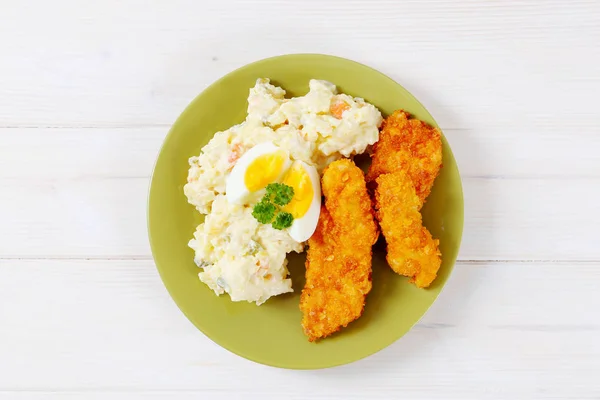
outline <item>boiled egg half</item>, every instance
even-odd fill
[[[294,190],[294,195],[290,203],[283,207],[283,210],[291,213],[294,218],[292,225],[289,229],[290,236],[297,242],[303,242],[309,239],[313,234],[316,228],[318,222],[321,206],[321,191],[319,175],[315,167],[298,160],[294,162],[283,178],[282,183],[292,187]]]
[[[270,183],[280,182],[290,186],[294,189],[294,195],[291,201],[280,210],[291,213],[294,219],[287,231],[296,242],[303,242],[309,239],[316,229],[321,207],[321,189],[319,175],[315,167],[299,160],[292,162],[288,152],[270,142],[265,142],[255,146],[242,155],[233,168],[226,180],[226,196],[229,203],[245,205],[257,203],[264,196],[266,186]]]
[[[264,195],[266,186],[270,183],[279,182],[292,164],[288,152],[270,142],[266,142],[254,146],[240,157],[226,180],[226,196],[229,203],[236,204],[248,204],[259,200]]]

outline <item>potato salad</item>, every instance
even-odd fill
[[[233,301],[246,301],[261,304],[271,297],[293,291],[287,265],[286,255],[291,252],[302,252],[306,241],[315,230],[319,215],[321,196],[319,177],[324,168],[334,160],[363,153],[378,140],[382,116],[379,110],[362,99],[338,93],[334,84],[321,80],[310,80],[308,93],[302,97],[286,98],[285,90],[270,83],[269,79],[258,79],[249,93],[246,121],[215,134],[199,155],[189,158],[189,170],[184,192],[188,200],[206,219],[198,226],[189,245],[195,252],[195,262],[200,267],[199,278],[218,295],[227,293]]]

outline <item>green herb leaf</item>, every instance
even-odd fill
[[[266,189],[267,195],[276,205],[283,206],[287,205],[292,199],[294,195],[294,191],[293,187],[280,183],[272,183],[267,185]]]
[[[279,185],[278,183],[271,183],[266,186],[266,197],[270,198],[270,197],[274,196],[278,189]]]
[[[255,219],[259,222],[265,224],[270,223],[273,219],[275,214],[276,208],[274,205],[267,200],[263,199],[258,203],[254,206],[252,214]]]
[[[279,213],[278,213],[275,219],[272,224],[273,228],[276,229],[281,230],[287,228],[291,226],[294,218],[293,217],[291,213],[285,212],[281,212]]]

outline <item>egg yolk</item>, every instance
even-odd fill
[[[288,172],[284,178],[282,183],[283,183],[294,188],[294,195],[290,203],[285,206],[284,210],[292,214],[295,219],[301,218],[308,211],[313,199],[314,192],[312,183],[310,177],[300,165],[294,165]]]
[[[245,185],[250,192],[253,192],[265,188],[270,183],[274,182],[280,175],[284,162],[287,156],[283,150],[259,156],[253,161],[248,166],[245,173],[244,180]]]

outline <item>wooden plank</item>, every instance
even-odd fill
[[[28,129],[8,128],[0,129],[0,180],[27,181],[33,184],[66,181],[88,181],[96,179],[104,179],[149,178],[161,145],[168,132],[169,127],[151,127],[149,128],[77,128],[73,129],[61,128],[32,128]]]
[[[108,258],[136,257],[149,258],[150,254],[146,231],[146,201],[148,180],[135,179],[111,179],[30,185],[22,182],[3,182],[4,195],[0,197],[0,218],[3,222],[3,228],[0,232],[0,257],[19,258],[71,257]],[[581,202],[574,204],[572,199],[584,199],[598,180],[565,180],[559,181],[495,180],[475,179],[464,179],[465,199],[465,228],[459,259],[466,260],[595,260],[600,259],[600,249],[594,245],[594,233],[600,221],[600,205],[595,202]]]
[[[497,259],[504,260],[597,260],[600,255],[591,229],[600,223],[600,203],[584,200],[594,196],[600,183],[599,179],[529,180],[475,179],[464,180],[465,204],[465,230],[459,258],[471,260]]]
[[[0,15],[0,49],[4,55],[0,64],[0,126],[109,126],[171,124],[192,98],[220,76],[249,62],[277,54],[312,52],[335,54],[369,64],[394,78],[419,98],[445,128],[524,127],[550,125],[572,130],[574,126],[597,127],[596,95],[600,89],[596,67],[600,54],[596,39],[600,34],[600,4],[594,1],[558,2],[552,0],[461,4],[448,0],[424,4],[418,1],[346,1],[341,8],[337,2],[307,1],[295,3],[260,0],[249,3],[243,0],[226,0],[201,8],[195,1],[183,0],[143,7],[137,0],[110,0],[83,7],[76,1],[37,2],[34,14],[28,2],[13,2],[4,6]],[[270,21],[265,26],[257,26],[257,21]],[[312,29],[304,29],[307,20]]]
[[[6,129],[0,130],[0,181],[2,188],[0,199],[0,219],[4,222],[0,233],[0,257],[150,257],[146,231],[146,204],[150,173],[165,133],[162,128],[102,129]],[[585,134],[574,140],[556,132],[547,141],[543,152],[538,150],[538,139],[530,140],[531,135],[512,132],[482,131],[482,137],[471,143],[476,134],[470,131],[450,130],[447,135],[453,143],[462,172],[465,195],[465,232],[460,259],[559,259],[600,260],[600,250],[594,244],[594,232],[600,220],[600,207],[597,202],[584,201],[597,195],[600,188],[600,160],[595,153],[597,137]],[[580,156],[578,162],[558,162],[566,148]]]
[[[146,226],[146,207],[148,179],[143,178],[105,179],[62,181],[33,184],[21,181],[3,181],[3,194],[0,198],[0,219],[3,225],[0,235],[0,258],[67,258],[74,257],[95,258],[150,257]],[[595,244],[595,232],[600,220],[600,205],[596,202],[574,200],[588,198],[598,186],[599,179],[555,180],[517,180],[468,178],[464,180],[465,202],[465,228],[459,260],[600,260],[600,250]]]
[[[134,127],[130,128],[0,128],[0,179],[10,179],[36,181],[81,180],[116,178],[149,177],[163,141],[170,127]],[[511,179],[545,179],[588,178],[600,177],[600,161],[596,149],[600,147],[600,136],[596,127],[571,130],[553,126],[528,129],[517,127],[511,129],[485,128],[480,130],[446,129],[444,133],[452,148],[462,176],[468,178]],[[196,154],[200,149],[190,149],[190,154]]]
[[[289,371],[260,366],[231,354],[206,338],[189,323],[170,299],[150,261],[21,260],[0,260],[0,292],[5,300],[0,305],[0,399],[76,398],[160,398],[188,399],[194,396],[224,399],[226,395],[275,399],[289,393],[293,398],[389,398],[390,393],[406,393],[412,398],[594,398],[600,395],[600,383],[595,379],[600,368],[600,346],[597,340],[600,329],[595,312],[600,305],[596,282],[600,279],[600,263],[491,263],[485,262],[459,263],[441,296],[417,326],[403,338],[388,348],[366,359],[350,365],[322,371]],[[289,379],[301,390],[290,391]]]

